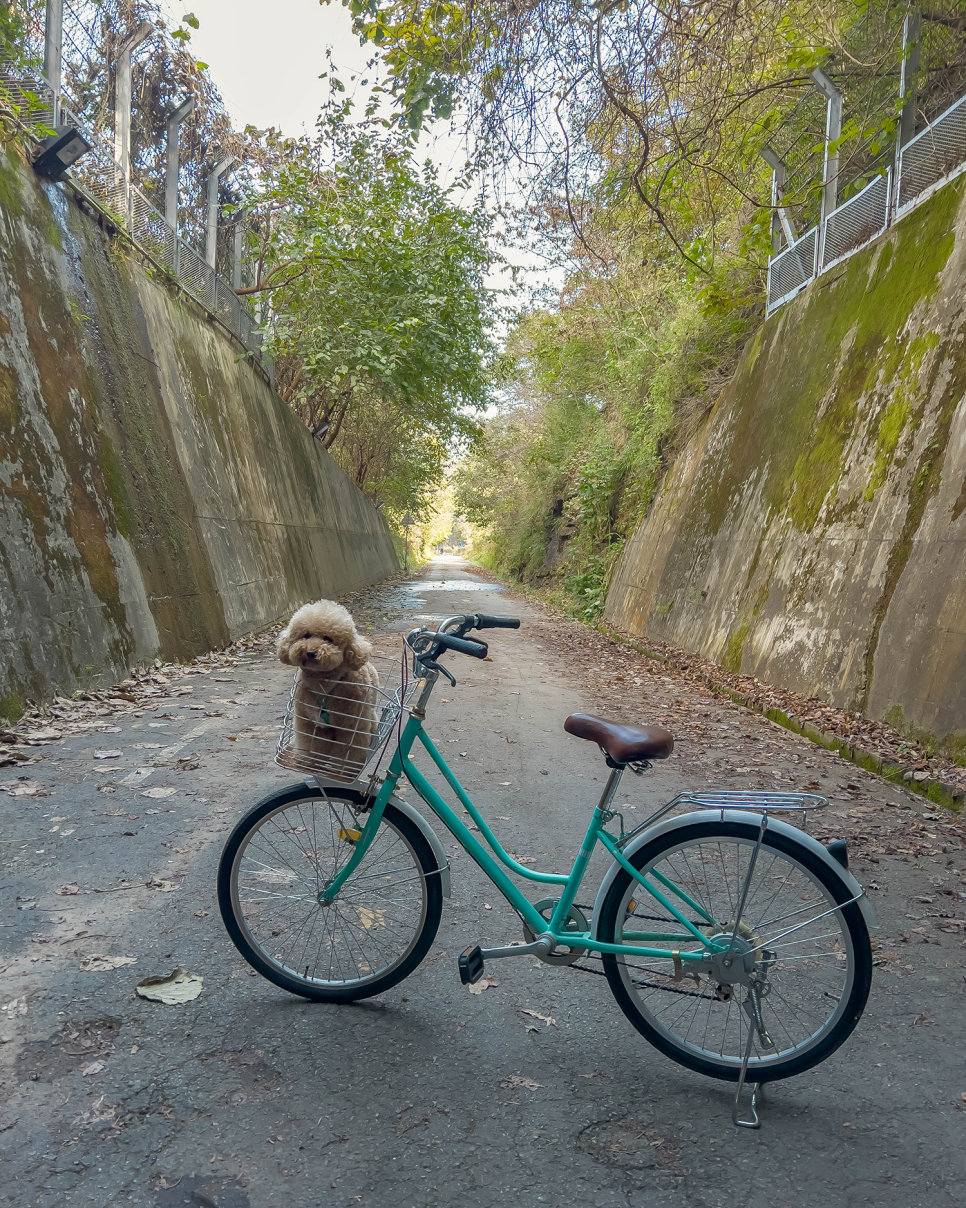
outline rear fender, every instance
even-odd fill
[[[872,907],[860,884],[850,872],[842,867],[817,839],[800,829],[769,815],[768,831],[793,838],[819,857],[844,885],[851,897],[856,897],[868,927],[873,928],[879,925]],[[623,855],[628,858],[646,844],[674,829],[717,818],[727,822],[742,823],[758,831],[757,815],[745,811],[725,810],[702,810],[664,820],[636,837],[621,850]],[[591,934],[596,938],[599,918],[607,892],[622,868],[615,860],[602,881],[595,900],[591,929]]]

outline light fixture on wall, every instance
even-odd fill
[[[317,439],[321,440],[328,431],[331,425],[329,421],[322,421],[314,427],[311,431],[312,436]]]
[[[92,148],[87,140],[75,127],[68,125],[55,127],[55,133],[44,140],[40,150],[33,160],[34,169],[41,175],[51,179],[57,179]]]

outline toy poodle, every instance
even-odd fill
[[[319,600],[299,608],[278,638],[278,659],[299,669],[294,691],[294,739],[297,752],[311,757],[310,764],[335,778],[349,782],[354,779],[367,760],[378,726],[375,707],[379,677],[371,658],[372,644],[358,633],[351,615],[346,608],[331,600]]]

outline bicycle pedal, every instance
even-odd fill
[[[484,961],[480,947],[477,945],[467,949],[459,955],[458,962],[461,984],[466,985],[475,984],[484,976]]]

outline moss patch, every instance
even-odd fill
[[[744,621],[729,637],[721,663],[725,669],[734,673],[740,673],[745,644],[750,632],[750,622]]]

